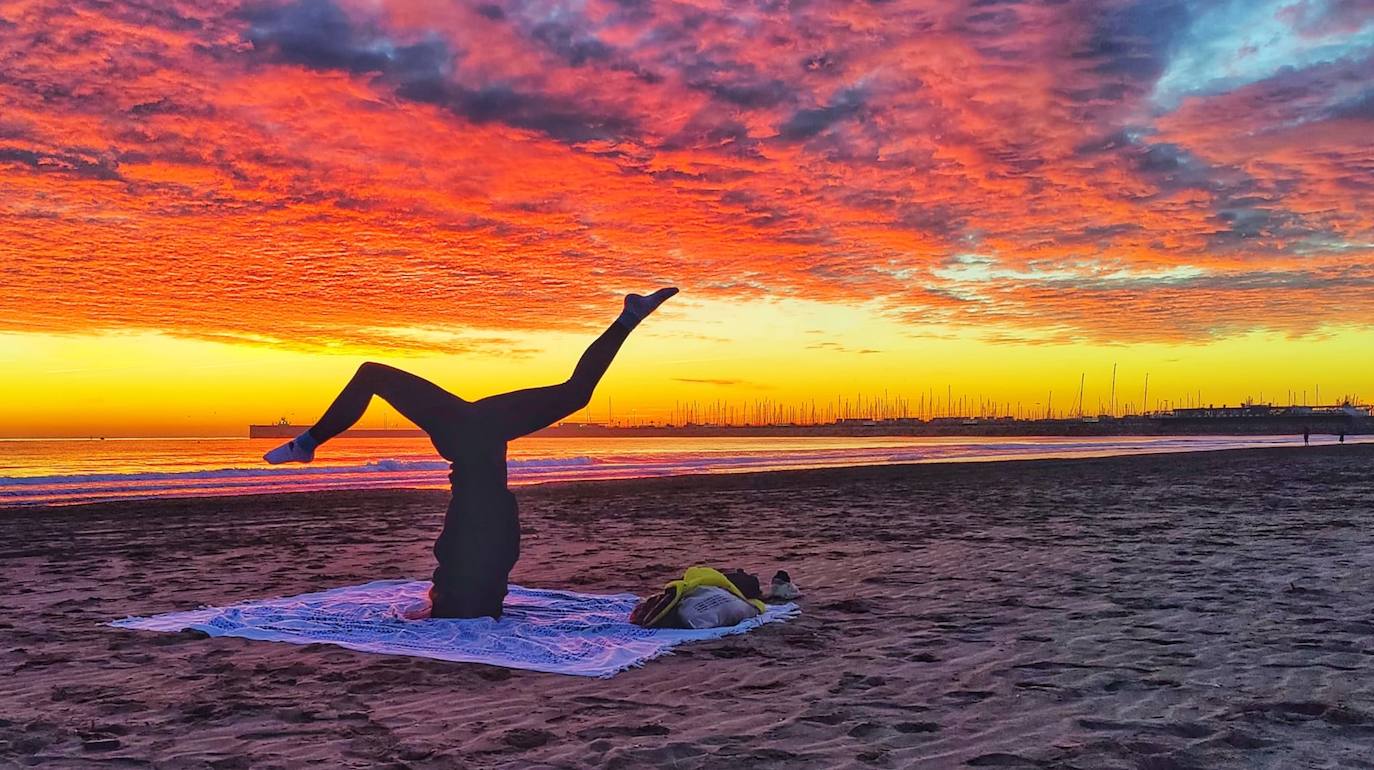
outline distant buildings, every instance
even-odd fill
[[[539,436],[731,436],[956,435],[1008,436],[1019,435],[1104,435],[1300,434],[1306,431],[1357,434],[1374,433],[1374,407],[1347,403],[1322,406],[1248,404],[1180,408],[1121,416],[1089,414],[1023,419],[1009,415],[916,417],[844,417],[828,421],[802,422],[779,410],[769,422],[745,423],[712,420],[675,423],[608,424],[588,422],[565,422],[539,432]],[[423,437],[424,433],[415,429],[352,429],[343,435],[356,438]],[[250,426],[250,438],[290,438],[301,428],[283,423]]]
[[[1374,407],[1346,404],[1323,406],[1278,406],[1270,404],[1247,404],[1234,406],[1212,406],[1197,408],[1179,408],[1157,415],[1165,419],[1222,419],[1266,417],[1275,418],[1316,417],[1328,418],[1337,417],[1367,417],[1374,416]]]

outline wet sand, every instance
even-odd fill
[[[244,640],[124,631],[101,625],[111,619],[400,577],[426,577],[446,496],[431,492],[345,492],[108,504],[60,509],[0,511],[0,672],[0,767],[321,768],[584,767],[762,768],[906,767],[1225,768],[1374,768],[1374,445],[1101,459],[863,468],[519,488],[525,554],[512,579],[529,586],[647,593],[692,563],[745,567],[765,578],[785,567],[805,592],[802,618],[715,642],[697,644],[606,681]]]

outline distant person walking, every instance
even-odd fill
[[[1339,433],[1338,440],[1340,444],[1345,444],[1345,438],[1346,434],[1344,430],[1341,430]]]
[[[1305,446],[1310,445],[1310,428],[1304,426],[1303,436],[1304,444]]]
[[[509,575],[519,556],[520,529],[515,498],[507,488],[506,443],[546,427],[587,406],[597,385],[630,332],[656,308],[679,291],[671,286],[646,296],[627,294],[622,314],[584,352],[569,379],[561,384],[506,393],[470,402],[408,372],[373,362],[363,363],[318,422],[295,439],[266,453],[264,459],[271,464],[312,461],[317,447],[346,430],[360,419],[375,394],[427,433],[439,454],[451,463],[452,496],[442,530],[433,548],[438,565],[434,572],[428,612],[432,617],[467,618],[486,616],[500,618]],[[426,613],[422,610],[406,616],[419,617]]]

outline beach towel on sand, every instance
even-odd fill
[[[638,598],[632,594],[598,595],[510,586],[503,618],[404,620],[400,612],[425,597],[430,585],[428,581],[387,580],[296,596],[249,601],[233,605],[115,621],[109,624],[121,628],[173,632],[192,628],[214,636],[230,636],[298,644],[328,643],[359,651],[404,655],[592,677],[608,677],[664,654],[680,643],[744,633],[766,623],[788,619],[800,613],[796,604],[771,607],[763,614],[732,627],[701,629],[648,629],[631,624],[627,619]]]

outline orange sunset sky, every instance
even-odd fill
[[[564,379],[584,345],[618,313],[621,293],[674,283],[684,291],[637,331],[599,389],[586,418],[667,419],[681,401],[780,402],[953,394],[1031,409],[1068,407],[1085,372],[1085,410],[1107,401],[1115,363],[1118,409],[1139,408],[1149,373],[1149,407],[1253,399],[1282,402],[1374,394],[1374,13],[1368,0],[845,2],[266,0],[0,1],[0,436],[244,435],[247,422],[311,422],[363,359],[404,366],[468,398]],[[364,424],[397,421],[378,407]]]

